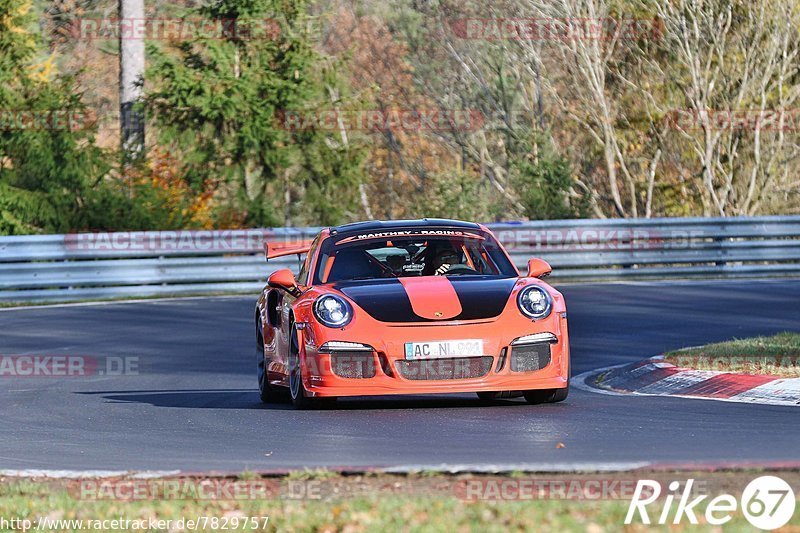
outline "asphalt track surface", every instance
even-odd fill
[[[75,377],[0,377],[0,469],[142,470],[225,471],[271,471],[292,468],[436,468],[561,470],[634,467],[649,464],[672,465],[725,464],[754,465],[800,463],[800,407],[743,404],[676,398],[612,396],[574,389],[564,403],[533,406],[514,399],[485,404],[471,394],[342,399],[335,410],[295,411],[289,405],[262,405],[257,396],[252,318],[255,296],[0,310],[0,355],[56,354],[138,358],[139,375]],[[568,285],[559,287],[567,298],[575,373],[641,359],[669,349],[744,336],[800,329],[800,280],[772,280]]]

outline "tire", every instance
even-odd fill
[[[256,337],[256,349],[259,395],[260,398],[263,403],[276,403],[286,401],[287,397],[285,390],[281,387],[277,387],[270,385],[267,379],[266,364],[264,353],[264,346],[263,335],[259,326],[257,324]]]
[[[569,389],[569,382],[566,388],[555,389],[533,390],[525,391],[523,394],[528,404],[556,403],[563,401],[568,397]]]
[[[533,390],[525,391],[523,394],[528,404],[557,403],[563,401],[568,397],[572,371],[571,362],[569,360],[567,385],[564,388],[556,389]]]
[[[290,331],[290,342],[288,360],[289,382],[289,393],[293,406],[298,409],[310,409],[327,407],[335,403],[336,397],[331,397],[319,398],[310,396],[307,392],[302,381],[302,372],[299,353],[298,330],[293,322]]]

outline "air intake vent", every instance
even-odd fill
[[[511,370],[515,372],[528,372],[540,370],[549,364],[551,360],[550,344],[546,343],[534,344],[511,346]]]
[[[373,352],[357,351],[352,352],[336,352],[331,355],[331,364],[333,373],[339,377],[356,379],[367,378],[373,378],[376,374],[376,366]]]
[[[411,380],[442,380],[465,379],[481,377],[487,374],[491,368],[494,358],[490,355],[480,357],[469,357],[411,361],[401,360],[395,362],[395,366],[402,377]]]

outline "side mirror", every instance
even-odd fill
[[[290,269],[280,269],[270,275],[267,282],[268,286],[284,290],[292,294],[299,292],[294,275]]]
[[[552,272],[552,267],[545,261],[541,259],[537,258],[533,258],[528,261],[528,272],[527,277],[542,278],[548,275]]]

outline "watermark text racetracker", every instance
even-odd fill
[[[281,491],[280,483],[273,479],[240,480],[223,478],[172,478],[168,479],[123,479],[117,480],[87,479],[78,481],[70,485],[69,490],[70,494],[77,499],[91,501],[112,500],[121,501],[174,500],[204,500],[215,501],[260,500],[273,497]]]
[[[88,40],[154,40],[183,41],[201,39],[251,40],[260,39],[276,40],[280,35],[281,29],[278,20],[266,18],[255,18],[251,19],[241,18],[218,19],[186,18],[82,18],[75,21],[67,28],[67,32],[73,39]]]
[[[495,232],[498,239],[507,250],[566,251],[628,251],[696,247],[702,246],[707,240],[702,231],[677,229],[664,231],[656,228],[644,227],[610,228],[587,226],[577,226],[566,228],[524,228],[502,229]]]
[[[140,374],[140,361],[138,356],[107,356],[103,357],[79,355],[49,354],[38,354],[8,355],[0,354],[0,378],[33,378],[37,377],[56,378],[68,378],[94,376],[128,376]]]
[[[743,110],[721,109],[703,109],[699,110],[687,109],[676,109],[667,113],[664,118],[667,126],[678,131],[719,131],[726,130],[735,131],[790,132],[795,133],[800,131],[800,109],[793,108],[791,109],[747,109]]]
[[[69,234],[65,236],[65,248],[70,251],[101,252],[188,252],[263,252],[266,243],[274,241],[300,243],[313,237],[316,232],[297,230],[283,234],[267,229],[247,229],[245,230],[176,230],[152,231],[108,232]]]
[[[74,132],[94,129],[98,122],[98,118],[95,113],[89,110],[71,109],[22,109],[2,108],[0,112],[0,131],[69,131]]]
[[[452,20],[450,24],[454,34],[459,38],[491,41],[504,40],[531,41],[562,41],[566,42],[577,41],[637,40],[661,40],[664,31],[663,22],[658,18],[646,19],[599,17],[567,17],[561,18],[539,17],[537,18],[468,18]]]
[[[487,120],[481,111],[476,109],[458,109],[390,108],[388,109],[326,109],[305,111],[291,110],[284,110],[277,113],[278,125],[289,131],[303,131],[310,130],[382,132],[392,130],[415,132],[426,131],[476,131],[482,128]]]
[[[774,373],[795,371],[800,368],[800,357],[791,355],[765,355],[761,356],[751,355],[718,356],[708,355],[682,355],[679,353],[670,355],[669,362],[680,368],[699,369],[708,371],[727,372],[762,373]]]
[[[515,501],[538,500],[584,500],[588,501],[611,500],[628,500],[636,493],[638,479],[611,477],[599,477],[595,478],[584,476],[583,477],[551,479],[532,477],[510,478],[470,479],[458,481],[453,488],[455,494],[461,499],[468,501]]]
[[[316,479],[261,478],[257,479],[201,478],[186,478],[146,479],[88,479],[72,482],[67,489],[73,498],[84,501],[181,501],[185,500],[204,501],[258,501],[275,499],[292,500],[322,500],[343,495],[341,485],[334,480]],[[350,494],[369,494],[374,488],[368,483],[354,484],[350,482],[347,488]]]

